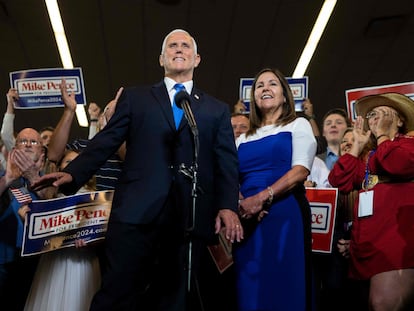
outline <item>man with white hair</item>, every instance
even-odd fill
[[[149,87],[125,88],[107,125],[91,140],[86,149],[61,172],[49,174],[36,185],[40,187],[51,182],[67,193],[72,193],[82,186],[119,146],[125,141],[127,149],[123,168],[116,187],[105,241],[107,265],[104,269],[102,285],[91,304],[91,310],[160,310],[179,311],[204,309],[199,300],[197,272],[201,252],[206,251],[206,244],[224,227],[226,237],[230,242],[239,241],[244,237],[238,214],[238,162],[228,105],[194,87],[193,74],[201,59],[194,38],[186,31],[178,29],[169,33],[164,40],[159,62],[164,69],[164,80]],[[174,99],[178,89],[187,92],[199,133],[198,166],[194,168],[194,136],[189,124]],[[197,168],[197,188],[193,188],[193,179],[187,177]],[[181,174],[183,166],[189,170],[189,174]],[[195,215],[192,214],[195,200]]]
[[[29,290],[37,262],[36,257],[21,258],[19,254],[22,243],[23,235],[23,225],[24,217],[29,209],[27,204],[33,199],[43,198],[47,189],[37,193],[30,190],[30,185],[36,182],[39,178],[44,159],[44,150],[41,141],[40,134],[35,130],[31,128],[25,128],[18,133],[16,140],[15,147],[9,152],[6,169],[3,176],[0,179],[0,236],[0,298],[2,305],[6,306],[11,310],[22,310]]]

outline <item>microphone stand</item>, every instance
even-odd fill
[[[197,187],[198,162],[199,144],[199,139],[198,130],[194,116],[191,110],[189,102],[187,100],[183,100],[181,103],[182,108],[191,130],[193,137],[194,146],[193,163],[191,167],[187,168],[184,163],[181,163],[179,170],[179,172],[188,177],[192,180],[192,189],[191,193],[192,201],[192,207],[190,213],[190,218],[189,225],[186,229],[186,231],[191,233],[194,229],[195,223],[195,213],[196,209]],[[191,288],[192,266],[192,240],[191,235],[189,240],[188,259],[187,282],[187,291],[190,292]]]

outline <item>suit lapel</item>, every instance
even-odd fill
[[[203,95],[201,91],[195,88],[194,87],[191,96],[191,106],[193,113],[197,111],[201,106],[201,104],[203,100]]]
[[[164,83],[165,82],[161,82],[156,84],[152,86],[152,91],[157,101],[160,106],[163,113],[167,121],[172,129],[175,130],[175,126],[174,117],[172,111],[172,109],[169,97],[168,92]]]

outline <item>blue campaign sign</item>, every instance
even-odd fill
[[[240,81],[240,98],[246,107],[246,111],[249,112],[250,110],[250,100],[251,90],[254,78],[241,78]]]
[[[79,104],[86,104],[86,98],[83,77],[81,68],[66,69],[58,68],[48,68],[46,69],[39,69],[15,71],[10,73],[10,81],[11,87],[16,89],[19,95],[19,99],[15,105],[15,109],[29,109],[42,108],[61,107],[64,105],[62,101],[60,89],[61,80],[65,79],[67,87],[69,93],[74,92],[76,101]]]
[[[302,106],[303,102],[307,97],[308,99],[308,78],[309,77],[305,76],[301,78],[289,78],[291,77],[286,78],[289,84],[292,91],[293,96],[295,103],[295,111],[303,111]]]
[[[295,103],[295,111],[302,111],[302,106],[303,102],[308,96],[308,82],[309,80],[307,76],[300,78],[296,78],[286,77],[288,83],[291,89]],[[251,90],[254,78],[240,78],[240,98],[243,102],[247,108],[247,111],[250,111],[250,100]]]
[[[34,201],[29,204],[30,209],[25,221],[21,256],[26,256],[38,254],[55,250],[61,248],[74,246],[77,239],[81,239],[86,243],[104,239],[111,209],[113,194],[113,191],[102,191],[82,193],[55,199]]]

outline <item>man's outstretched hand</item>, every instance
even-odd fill
[[[68,173],[64,172],[57,172],[53,173],[47,174],[41,177],[35,182],[31,185],[31,190],[36,191],[38,191],[50,186],[59,187],[59,186],[64,184],[69,183],[73,180],[72,176]]]

